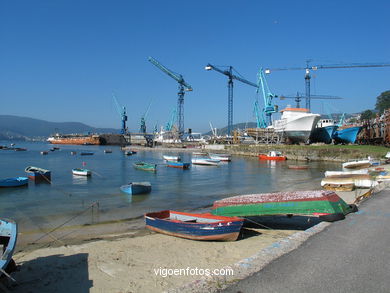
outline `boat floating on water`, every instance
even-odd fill
[[[179,156],[163,155],[163,159],[167,161],[181,161],[181,160],[180,156]]]
[[[208,158],[204,158],[198,157],[200,158],[192,158],[191,160],[192,164],[198,165],[213,166],[218,166],[220,162],[219,160]]]
[[[267,153],[269,154],[259,154],[258,158],[260,159],[258,160],[269,160],[282,161],[287,160],[287,157],[282,155],[282,153],[278,151],[271,151]]]
[[[18,229],[16,222],[12,220],[1,218],[0,221],[0,249],[1,247],[0,256],[0,278],[4,271],[8,273],[16,267],[15,263],[12,258],[16,246]]]
[[[149,171],[156,172],[157,170],[157,166],[158,165],[149,163],[143,162],[138,162],[133,164],[134,168],[145,171]]]
[[[28,174],[28,178],[37,182],[41,181],[43,182],[44,181],[50,183],[51,183],[51,172],[52,171],[41,168],[32,166],[29,166],[25,168],[25,172]]]
[[[231,155],[229,154],[222,154],[210,153],[209,156],[211,159],[215,159],[221,161],[230,162],[231,160]]]
[[[4,188],[9,187],[18,187],[28,185],[28,177],[11,177],[13,178],[0,179],[0,187]]]
[[[47,141],[52,144],[60,144],[81,145],[98,145],[102,144],[102,141],[99,135],[95,135],[73,134],[66,134],[64,135],[58,133],[48,138]]]
[[[168,168],[169,167],[176,168],[189,169],[191,165],[191,163],[180,162],[174,161],[167,161],[166,163]]]
[[[47,155],[48,153],[48,151],[41,151],[40,154],[43,155]]]
[[[94,152],[81,152],[80,154],[81,156],[94,155]]]
[[[106,149],[105,148],[104,153],[112,153],[112,150],[110,149]]]
[[[158,212],[150,213],[145,214],[146,227],[151,230],[157,232],[177,237],[195,240],[209,240],[230,241],[234,241],[238,238],[244,219],[233,217],[216,216],[208,213],[202,214],[194,214],[167,210]]]
[[[122,192],[132,195],[145,194],[150,193],[151,191],[151,183],[149,182],[132,182],[128,184],[120,187],[120,188]]]
[[[82,176],[91,176],[92,172],[90,171],[92,170],[79,168],[75,168],[71,170],[73,175]]]

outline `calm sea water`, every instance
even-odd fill
[[[190,171],[165,167],[162,154],[179,154],[186,163],[191,161],[191,152],[139,151],[136,155],[126,156],[117,146],[60,146],[60,150],[52,152],[45,156],[41,155],[41,151],[48,150],[54,146],[46,143],[17,143],[16,147],[26,147],[27,151],[0,150],[0,178],[26,176],[24,170],[26,166],[35,166],[52,170],[52,184],[36,184],[30,180],[28,188],[0,188],[0,217],[12,218],[19,223],[20,230],[24,231],[41,227],[55,227],[81,212],[95,202],[99,202],[99,221],[113,220],[137,217],[146,212],[168,209],[189,210],[211,205],[215,200],[234,195],[290,190],[301,190],[320,189],[320,182],[325,170],[340,170],[340,164],[311,162],[308,170],[292,170],[287,168],[288,164],[298,164],[294,162],[262,162],[255,158],[233,157],[232,162],[222,164],[218,167],[193,165]],[[130,197],[122,193],[118,187],[133,181],[149,181],[152,185],[152,192],[148,195]],[[138,161],[144,161],[158,164],[158,172],[151,173],[134,169],[132,164]],[[82,167],[84,162],[86,167],[94,172],[91,178],[72,176],[71,168]],[[90,212],[73,220],[71,224],[87,224],[91,219]],[[94,151],[94,156],[79,156],[80,151]],[[112,149],[112,154],[105,154],[103,149]],[[78,155],[71,155],[70,151],[76,151]],[[5,140],[0,145],[10,145]]]

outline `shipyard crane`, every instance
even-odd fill
[[[146,132],[146,118],[150,109],[151,103],[153,101],[150,101],[148,105],[147,109],[143,115],[142,114],[140,125],[140,133],[141,133],[145,134]]]
[[[176,107],[172,110],[171,115],[169,120],[166,124],[165,129],[167,131],[171,131],[172,129],[174,124],[175,124],[177,116],[177,109]]]
[[[307,99],[308,97],[297,92],[297,95],[295,96],[285,96],[281,95],[279,98],[280,100],[289,99],[294,99],[297,104],[296,105],[297,108],[300,108],[300,103],[302,98],[303,98]],[[333,100],[338,99],[342,99],[341,97],[324,95],[312,95],[311,94],[310,99],[331,99]]]
[[[121,134],[126,134],[127,130],[126,124],[127,118],[126,111],[126,107],[123,106],[123,107],[120,106],[115,95],[113,94],[112,96],[116,106],[117,111],[121,118]]]
[[[270,90],[267,83],[263,69],[264,68],[260,68],[257,76],[258,78],[258,86],[257,93],[260,88],[261,85],[261,87],[264,101],[263,116],[265,113],[265,124],[264,121],[264,117],[262,123],[266,125],[264,126],[266,127],[272,124],[272,117],[271,119],[272,114],[277,112],[277,108],[273,103],[273,99],[278,95],[274,95]],[[258,115],[257,113],[256,116]]]
[[[206,64],[205,70],[214,70],[227,76],[228,78],[228,135],[230,135],[232,130],[233,120],[233,79],[240,81],[244,83],[252,86],[258,88],[258,85],[233,74],[233,69],[235,69],[231,66],[227,66],[227,70],[224,70],[210,64]]]
[[[178,82],[178,87],[179,91],[178,93],[177,110],[178,108],[177,114],[177,118],[179,134],[179,136],[181,139],[184,133],[184,97],[185,91],[191,91],[193,90],[191,86],[187,83],[185,81],[182,75],[177,73],[175,73],[167,68],[161,64],[155,59],[153,57],[149,57],[148,60],[154,65],[169,76]]]
[[[265,70],[266,75],[273,71],[296,70],[305,70],[305,84],[306,96],[305,94],[306,102],[306,108],[310,109],[310,102],[311,98],[310,89],[310,82],[311,76],[310,74],[311,70],[326,69],[334,69],[357,68],[363,68],[386,67],[390,67],[390,63],[362,63],[340,64],[317,65],[309,65],[312,60],[306,60],[306,67],[301,67],[279,68],[270,68]]]

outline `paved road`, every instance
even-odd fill
[[[348,215],[345,220],[334,223],[323,231],[311,238],[296,250],[279,258],[254,275],[222,291],[227,293],[275,292],[355,292],[390,292],[390,191],[384,190],[360,205],[358,213]]]

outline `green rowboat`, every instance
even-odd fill
[[[156,172],[157,168],[157,166],[158,165],[149,163],[143,162],[138,162],[133,164],[134,168],[145,171],[149,171]]]

